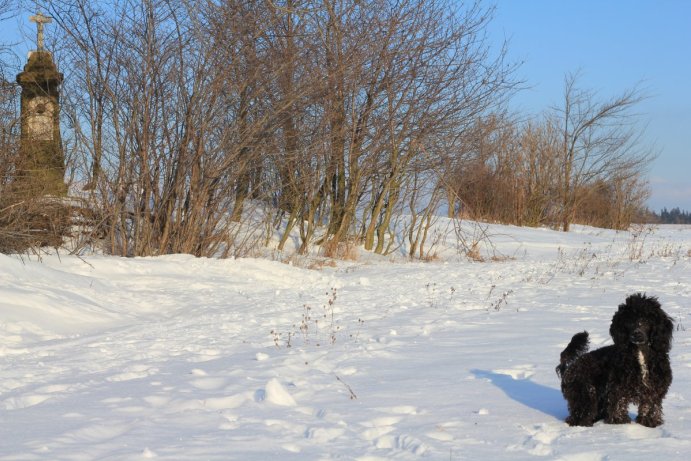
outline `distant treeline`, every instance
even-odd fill
[[[659,213],[648,209],[641,210],[638,215],[633,220],[633,222],[651,224],[691,224],[691,212],[675,207],[670,210],[663,208]]]
[[[658,213],[649,210],[649,222],[664,224],[691,224],[691,212],[680,209],[678,206],[669,210],[665,207]]]

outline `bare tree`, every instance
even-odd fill
[[[110,242],[109,249],[116,254],[141,255],[182,252],[200,255],[214,253],[224,241],[225,213],[230,202],[228,190],[234,182],[226,176],[229,159],[222,152],[229,143],[227,130],[217,130],[223,119],[220,76],[214,69],[217,63],[208,34],[201,33],[205,24],[202,11],[186,2],[116,0],[98,10],[90,2],[76,1],[52,2],[52,15],[57,18],[67,35],[64,40],[71,45],[64,57],[70,66],[72,84],[67,89],[73,124],[81,147],[92,165],[89,188],[99,186],[93,198],[102,202],[94,207],[101,212],[102,229]]]
[[[10,18],[14,17],[17,13],[17,0],[0,0],[0,23]],[[5,46],[5,44],[0,45],[0,49],[3,49]]]
[[[5,73],[13,67],[8,62],[14,58],[9,44],[0,42],[0,252],[23,251],[31,242],[22,207],[18,206],[19,199],[13,187],[15,175],[15,167],[19,150],[20,125],[19,120],[19,87],[14,82],[13,76]],[[0,25],[15,15],[14,2],[10,0],[0,0]]]
[[[18,131],[18,107],[17,103],[18,89],[17,85],[13,83],[13,76],[7,75],[7,70],[11,68],[7,62],[12,56],[9,44],[0,42],[0,187],[5,184],[8,178],[8,171],[10,160],[13,156],[16,150],[16,146]],[[14,1],[10,0],[0,0],[0,24],[10,18],[14,15]]]
[[[439,150],[438,138],[461,131],[483,112],[500,103],[516,83],[511,79],[512,67],[505,65],[502,52],[493,60],[483,39],[484,30],[492,16],[492,10],[475,3],[456,10],[446,1],[418,1],[408,0],[391,5],[387,2],[368,2],[366,6],[337,2],[328,9],[327,30],[332,31],[330,47],[337,41],[352,48],[337,48],[325,57],[330,98],[325,106],[330,128],[330,164],[327,176],[332,206],[329,236],[338,241],[348,234],[362,197],[368,196],[369,200],[362,214],[365,248],[380,252],[384,251],[388,226],[405,193],[404,187],[420,183],[409,180],[408,176],[433,167],[451,152]]]
[[[638,88],[630,89],[611,99],[600,101],[594,91],[578,88],[578,74],[568,74],[565,78],[562,105],[552,110],[549,122],[553,125],[560,135],[558,155],[561,171],[559,177],[559,187],[561,214],[560,218],[562,230],[568,231],[579,204],[578,189],[598,178],[604,179],[618,177],[625,179],[634,177],[641,174],[654,157],[653,151],[641,142],[641,132],[635,124],[636,120],[633,110],[645,97]]]
[[[120,17],[124,14],[125,3],[117,2],[107,5],[103,3],[99,4],[85,0],[71,0],[51,2],[51,13],[60,26],[63,33],[62,42],[68,44],[62,48],[63,59],[72,64],[66,70],[68,74],[64,86],[65,104],[79,151],[88,157],[80,159],[90,165],[90,173],[85,179],[84,190],[96,189],[103,166],[104,150],[110,147],[106,145],[114,136],[108,120],[112,119],[117,79],[119,70],[116,63],[117,51],[124,39],[124,31],[120,29],[115,18]]]
[[[559,165],[557,155],[557,135],[552,124],[528,121],[517,133],[519,146],[516,170],[521,176],[521,183],[523,188],[521,209],[517,211],[517,219],[516,224],[521,225],[536,226],[549,223],[554,221],[552,214],[557,202],[558,191]]]

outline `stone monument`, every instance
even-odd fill
[[[21,73],[17,75],[17,81],[21,88],[21,131],[20,158],[17,165],[17,181],[26,194],[33,196],[64,196],[68,192],[64,181],[65,171],[64,157],[60,131],[59,113],[60,109],[59,86],[63,80],[63,74],[58,72],[50,52],[44,48],[44,25],[53,22],[51,18],[39,13],[30,17],[30,21],[37,23],[37,49],[29,53],[28,61]]]

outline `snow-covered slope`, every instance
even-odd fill
[[[492,240],[501,254],[511,256],[497,261],[475,262],[459,258],[452,244],[438,249],[439,260],[430,263],[381,261],[361,253],[360,261],[312,270],[261,259],[215,260],[178,256],[128,260],[101,256],[44,256],[41,262],[0,255],[0,460],[268,460],[396,459],[467,460],[559,459],[577,461],[604,460],[686,460],[691,449],[691,337],[688,331],[691,294],[691,228],[670,226],[635,235],[582,227],[568,234],[539,229],[491,226]],[[588,329],[594,347],[609,343],[608,328],[614,310],[627,294],[640,290],[657,296],[677,324],[672,354],[674,381],[665,403],[666,424],[653,430],[635,424],[572,429],[563,422],[567,412],[554,370],[560,352],[575,332]]]

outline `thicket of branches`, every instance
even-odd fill
[[[502,109],[517,86],[513,65],[505,62],[505,49],[493,51],[485,35],[494,11],[478,2],[466,4],[450,0],[283,0],[195,2],[184,0],[58,0],[45,3],[45,11],[55,20],[49,45],[65,78],[62,90],[63,133],[71,174],[78,185],[92,232],[112,255],[150,255],[182,252],[201,256],[239,254],[276,236],[281,251],[290,235],[299,235],[298,248],[304,254],[316,243],[334,256],[355,242],[376,253],[387,253],[398,244],[393,235],[406,235],[411,255],[424,255],[430,222],[446,208],[449,214],[529,225],[552,224],[567,229],[571,221],[625,228],[630,210],[642,205],[646,189],[641,176],[649,155],[635,150],[630,110],[641,98],[636,90],[602,104],[594,94],[578,90],[576,77],[567,77],[563,105],[531,123],[518,123]],[[16,109],[3,118],[0,163],[11,158],[16,137]]]
[[[643,98],[641,91],[634,88],[610,99],[600,100],[594,92],[578,88],[578,74],[570,74],[565,77],[563,98],[560,105],[546,111],[539,119],[521,123],[505,115],[487,117],[475,125],[475,130],[467,138],[467,155],[456,158],[457,162],[449,168],[447,182],[455,188],[450,196],[458,198],[451,210],[456,213],[465,213],[477,218],[529,226],[550,225],[567,231],[573,222],[623,230],[644,210],[649,191],[644,175],[646,168],[654,157],[654,151],[642,141],[634,108]]]
[[[265,206],[270,213],[264,229],[287,228],[277,247],[282,250],[291,231],[299,229],[301,253],[317,241],[333,251],[353,240],[363,241],[367,249],[386,253],[392,223],[404,203],[423,210],[435,206],[435,171],[474,120],[503,101],[515,84],[501,54],[492,59],[483,35],[492,13],[478,3],[456,8],[456,3],[443,0],[371,1],[358,2],[349,0],[260,2],[233,1],[207,2],[116,0],[105,4],[76,0],[51,2],[50,12],[66,35],[56,42],[66,45],[57,51],[65,71],[65,109],[73,125],[75,149],[90,168],[89,188],[101,203],[103,231],[112,254],[145,255],[178,252],[206,255],[237,250],[237,239],[248,207]]]

